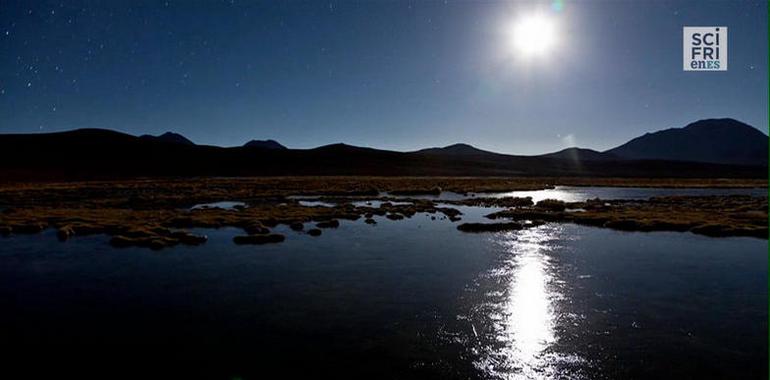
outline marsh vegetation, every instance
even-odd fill
[[[486,216],[494,223],[459,224],[458,230],[468,232],[495,231],[526,228],[548,222],[567,222],[622,230],[645,231],[685,231],[712,236],[748,236],[767,238],[767,198],[748,196],[670,196],[639,200],[592,199],[579,202],[567,202],[550,199],[535,202],[529,197],[485,196],[489,194],[522,190],[542,190],[565,184],[581,186],[690,187],[743,187],[766,186],[762,180],[720,181],[714,180],[503,178],[475,178],[287,177],[283,178],[144,180],[110,182],[36,183],[5,184],[0,187],[0,235],[39,233],[48,228],[56,229],[59,240],[65,241],[73,237],[103,233],[111,236],[111,244],[116,247],[137,246],[157,249],[177,245],[198,245],[206,242],[206,236],[190,233],[191,228],[241,227],[245,234],[234,238],[236,244],[281,243],[286,237],[271,230],[278,225],[285,225],[298,232],[321,236],[321,229],[339,227],[339,220],[363,220],[375,226],[377,215],[396,222],[422,212],[454,222],[462,222],[460,206],[491,207],[502,209]],[[466,195],[457,199],[448,200],[437,198],[443,191]],[[232,207],[196,206],[224,201],[232,203]],[[320,204],[307,206],[306,199],[311,199]]]

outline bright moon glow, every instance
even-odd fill
[[[519,54],[525,57],[532,57],[541,56],[551,50],[556,42],[556,26],[553,19],[545,15],[539,14],[535,14],[521,18],[515,23],[510,31],[513,45]]]

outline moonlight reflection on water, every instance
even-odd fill
[[[558,282],[554,277],[554,264],[549,254],[558,238],[560,226],[545,226],[516,232],[497,235],[505,252],[504,263],[488,275],[498,284],[500,290],[490,292],[491,300],[485,307],[485,315],[479,317],[488,321],[490,328],[486,330],[485,338],[489,343],[481,347],[477,367],[491,377],[509,379],[549,379],[557,376],[557,364],[569,358],[561,357],[550,350],[556,341],[555,327],[556,321],[555,302],[561,298]]]
[[[509,355],[515,365],[522,367],[524,374],[531,378],[532,372],[541,366],[541,357],[545,348],[554,341],[553,328],[553,312],[547,286],[550,279],[546,271],[547,260],[543,254],[543,234],[536,231],[528,232],[521,236],[519,241],[511,246],[511,253],[516,256],[518,261],[511,287],[509,299],[505,306],[506,324],[505,328],[501,334],[501,338],[516,344],[509,349]]]

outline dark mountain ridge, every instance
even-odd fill
[[[422,149],[412,153],[431,155],[446,155],[461,156],[484,155],[503,155],[503,154],[482,150],[465,143],[458,143],[447,146]]]
[[[732,119],[707,119],[692,123],[682,128],[673,128],[646,134],[605,152],[627,159],[652,159],[746,165],[767,165],[768,157],[768,136],[758,130],[742,122]]]
[[[196,145],[192,141],[180,134],[172,132],[166,132],[158,136],[148,135],[141,135],[140,138],[164,142],[180,144],[187,145]]]
[[[572,148],[567,148],[557,152],[541,155],[537,157],[564,159],[573,160],[588,161],[611,160],[617,160],[622,159],[613,153],[600,152],[590,149],[571,147]]]
[[[243,146],[249,148],[273,149],[287,149],[285,146],[272,139],[266,140],[252,140],[244,144]]]
[[[235,147],[227,148],[186,143],[178,138],[138,137],[115,131],[99,129],[82,129],[73,131],[39,134],[0,134],[0,180],[61,180],[171,176],[362,175],[399,176],[566,176],[613,177],[767,178],[767,158],[739,161],[759,164],[692,162],[682,160],[637,158],[627,146],[639,140],[668,130],[646,135],[605,153],[588,149],[570,148],[554,153],[536,156],[507,155],[481,150],[466,144],[456,144],[441,148],[432,148],[411,152],[398,152],[340,144],[335,144],[309,149]],[[767,152],[767,136],[756,130],[750,142],[741,140],[758,150]],[[719,130],[724,145],[736,145],[725,136],[723,128],[710,122],[692,127]],[[739,136],[748,135],[744,130]]]

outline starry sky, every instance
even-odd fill
[[[0,133],[54,132],[79,128],[109,128],[133,134],[179,132],[197,143],[234,147],[252,139],[275,139],[292,148],[308,148],[337,142],[403,151],[466,142],[483,149],[516,154],[537,154],[574,146],[605,150],[649,131],[681,126],[704,117],[734,117],[765,131],[768,127],[767,1],[545,1],[541,2],[413,1],[150,1],[0,1]],[[729,70],[725,72],[682,72],[682,27],[688,25],[729,27]],[[534,60],[523,59],[510,46],[510,23],[532,12],[547,12],[558,28],[554,49]]]

